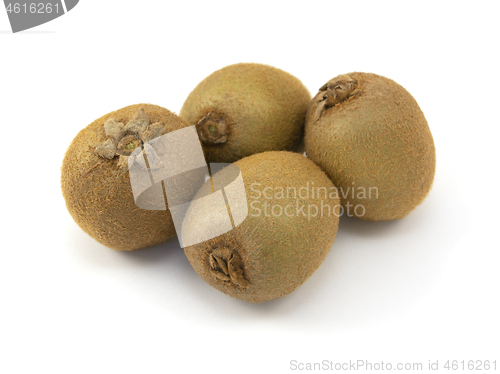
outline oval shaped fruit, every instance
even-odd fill
[[[139,208],[134,200],[128,168],[129,157],[133,151],[149,141],[163,134],[189,126],[177,116],[166,109],[155,105],[140,104],[129,106],[107,114],[92,123],[78,133],[67,150],[63,162],[61,172],[61,181],[62,191],[68,210],[77,224],[89,235],[104,245],[117,250],[132,250],[157,244],[175,235],[175,229],[169,210],[147,210]],[[160,198],[163,199],[163,193],[160,187]],[[152,160],[149,160],[149,167],[153,167]]]
[[[311,102],[307,115],[304,141],[307,156],[325,170],[339,190],[340,197],[347,214],[374,221],[398,219],[404,217],[423,201],[432,186],[435,170],[435,152],[434,141],[423,113],[414,98],[402,87],[392,80],[375,74],[356,72],[334,78],[325,84]]]
[[[306,112],[311,98],[309,91],[296,77],[279,69],[266,65],[250,63],[242,63],[228,66],[213,73],[198,84],[185,101],[179,115],[191,125],[196,125],[204,150],[208,162],[225,162],[229,163],[250,155],[267,151],[292,150],[302,138]]]
[[[302,155],[290,152],[267,152],[247,157],[233,164],[240,168],[244,184],[242,201],[226,205],[235,220],[235,205],[245,204],[248,209],[248,214],[241,224],[226,233],[198,244],[185,247],[185,252],[192,266],[202,279],[212,286],[229,295],[250,302],[262,302],[289,294],[305,281],[319,267],[333,244],[338,227],[340,203],[335,186],[320,168]],[[220,214],[207,205],[202,217],[190,207],[186,215],[182,228],[182,238],[200,229],[200,224],[209,232],[221,222]],[[219,185],[227,186],[235,178],[229,166],[213,176]],[[210,183],[206,183],[195,196],[194,202],[212,191]],[[234,193],[226,190],[226,194],[234,197]]]

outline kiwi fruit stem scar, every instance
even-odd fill
[[[222,247],[214,250],[209,256],[210,272],[215,278],[226,282],[230,282],[235,286],[241,288],[249,288],[249,282],[244,278],[242,269],[241,258],[238,253],[227,247]]]
[[[315,99],[317,106],[315,114],[316,120],[320,117],[323,111],[328,108],[332,107],[346,100],[354,94],[357,87],[357,81],[348,75],[341,75],[330,80],[319,89],[319,92],[314,99]]]
[[[217,115],[209,112],[199,120],[196,126],[200,139],[204,145],[213,145],[225,143],[227,139],[227,135],[228,129],[227,120],[223,116]]]

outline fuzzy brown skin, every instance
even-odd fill
[[[130,105],[110,113],[98,119],[79,132],[66,152],[61,170],[61,185],[67,208],[75,221],[85,232],[105,246],[118,250],[130,251],[160,243],[175,235],[175,230],[169,210],[155,211],[139,209],[134,201],[127,166],[120,165],[118,156],[108,159],[99,156],[96,152],[95,147],[105,141],[106,137],[103,125],[109,119],[113,118],[119,122],[126,123],[143,107],[151,123],[161,122],[164,126],[164,133],[190,126],[173,113],[159,106],[147,104]]]
[[[297,78],[281,70],[267,65],[248,63],[242,63],[225,67],[213,73],[202,81],[190,94],[183,105],[179,115],[189,123],[197,126],[206,156],[208,162],[233,162],[247,156],[257,153],[276,150],[292,150],[302,138],[305,117],[311,96],[309,92]],[[208,113],[213,118],[207,118]]]
[[[250,302],[261,302],[281,297],[290,293],[303,283],[320,265],[329,251],[334,241],[338,227],[338,217],[340,204],[335,187],[325,173],[311,161],[299,154],[288,152],[266,152],[245,158],[235,163],[241,170],[245,186],[249,214],[241,224],[227,233],[205,242],[185,248],[185,252],[191,264],[202,279],[212,286],[233,297]],[[309,198],[295,198],[291,189],[288,198],[285,192],[282,197],[276,187],[295,187],[298,194],[301,187],[307,187],[309,181]],[[201,218],[188,212],[183,227],[183,233],[188,232],[199,225]],[[323,217],[319,212],[315,218],[312,211],[309,221],[307,214],[308,207],[316,205],[321,209],[321,202],[330,209],[323,208]],[[312,196],[313,181],[315,187],[327,187],[327,197],[321,192],[320,196]],[[211,186],[207,182],[196,196],[206,195]],[[300,206],[305,205],[305,216],[296,210],[297,199]],[[271,209],[274,205],[281,206],[283,213],[279,215],[280,208],[274,208],[275,215],[271,214]],[[218,222],[217,217],[204,217],[204,221]],[[269,203],[267,218],[263,202]],[[294,205],[286,211],[286,215],[284,210],[287,205]],[[264,198],[265,191],[271,199]],[[224,169],[217,174],[223,173],[228,169]]]
[[[337,77],[328,82],[312,100],[307,115],[305,131],[305,147],[307,156],[325,170],[339,190],[343,205],[363,205],[366,210],[365,215],[358,218],[375,221],[399,219],[405,216],[424,200],[430,189],[434,178],[436,157],[433,139],[424,115],[413,97],[402,87],[390,79],[373,74],[356,72]],[[373,188],[371,198],[368,193],[370,187],[378,189],[378,199]],[[352,198],[352,186],[356,189]],[[364,197],[362,193],[363,187],[366,192]],[[343,197],[342,192],[349,196]]]

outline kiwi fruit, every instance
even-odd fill
[[[339,190],[339,195],[346,213],[362,219],[375,221],[399,219],[405,216],[424,200],[433,183],[436,159],[434,141],[423,113],[416,101],[404,88],[392,80],[375,74],[355,72],[345,75],[337,76],[326,83],[312,100],[307,112],[304,143],[307,156],[322,168],[327,173]]]
[[[195,196],[185,216],[181,231],[183,238],[204,230],[208,232],[221,225],[221,217],[229,212],[234,227],[223,234],[184,248],[187,258],[200,277],[212,286],[226,294],[242,300],[259,303],[289,294],[310,277],[323,261],[333,244],[338,227],[340,205],[337,190],[325,173],[310,160],[300,154],[282,151],[273,151],[253,155],[242,159],[214,174],[211,182],[205,183]],[[242,195],[247,198],[229,202],[220,210],[205,202],[204,198],[225,186],[229,186],[235,178],[234,165],[243,178],[244,189]],[[235,207],[238,203],[243,205],[248,214],[245,219],[236,218]],[[225,187],[226,195],[233,194]]]
[[[132,155],[142,152],[141,147],[148,146],[150,141],[161,135],[190,126],[173,113],[159,106],[147,104],[139,104],[125,107],[105,115],[93,122],[77,134],[65,154],[61,170],[61,186],[67,209],[75,221],[84,231],[103,245],[118,250],[130,251],[160,243],[175,235],[175,228],[165,200],[161,182],[149,190],[152,194],[145,193],[139,196],[145,201],[134,200],[129,169],[129,163],[139,167],[132,159]],[[138,205],[148,205],[148,201],[160,198],[160,210],[141,209]],[[141,167],[155,168],[155,160],[148,157],[149,164]]]
[[[294,76],[281,70],[267,65],[252,63],[241,63],[222,68],[205,78],[189,95],[178,115],[196,127],[208,162],[219,162],[230,163],[250,155],[267,151],[293,150],[302,139],[305,117],[311,96],[306,87]]]

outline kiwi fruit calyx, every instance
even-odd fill
[[[228,137],[228,122],[225,117],[211,112],[209,112],[201,118],[197,123],[196,126],[198,134],[202,143],[206,145],[211,145],[222,144],[226,142]]]
[[[238,253],[226,246],[221,246],[214,249],[209,255],[210,273],[217,279],[225,282],[229,282],[238,287],[247,289],[249,286],[249,282],[243,277],[242,260]]]
[[[316,104],[315,119],[319,119],[324,110],[332,107],[345,101],[349,98],[358,94],[359,93],[358,86],[358,82],[353,78],[348,75],[339,75],[326,83],[320,88],[318,94],[313,98],[313,102]]]
[[[117,156],[120,158],[119,163],[120,166],[128,165],[128,157],[137,149],[142,149],[144,143],[148,150],[148,155],[154,159],[158,159],[157,158],[152,147],[147,147],[146,143],[159,136],[164,133],[164,125],[160,121],[149,125],[149,120],[144,108],[140,108],[126,125],[112,118],[106,121],[103,126],[107,140],[95,146],[95,152],[102,158],[111,160]],[[140,164],[145,163],[143,158],[138,157],[134,160]],[[162,166],[150,161],[150,167],[157,167]],[[146,165],[141,166],[146,167]]]

